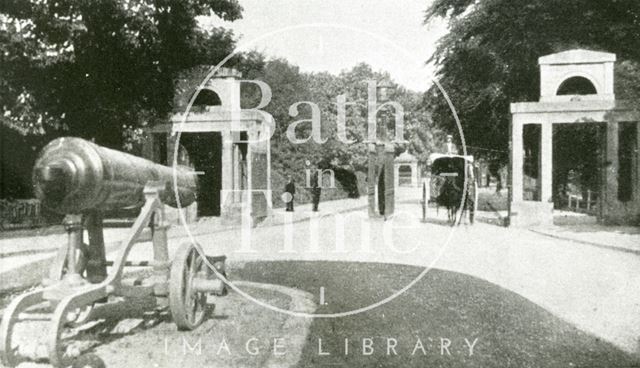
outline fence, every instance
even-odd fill
[[[593,192],[587,189],[586,195],[586,199],[583,195],[567,194],[567,209],[578,212],[585,212],[591,214],[597,213],[598,201],[599,192]]]
[[[36,199],[12,200],[0,199],[0,230],[3,230],[19,228],[28,228],[42,225],[44,221],[42,217],[41,206],[40,202]]]

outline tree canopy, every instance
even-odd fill
[[[36,153],[48,140],[61,135],[80,136],[114,148],[133,150],[141,139],[142,127],[164,119],[171,110],[174,93],[174,81],[180,71],[201,64],[216,64],[234,49],[234,40],[231,32],[220,27],[206,31],[199,28],[196,16],[214,15],[227,20],[239,19],[242,9],[236,0],[2,0],[0,4],[0,179],[0,198],[31,196],[30,172]]]
[[[618,57],[616,94],[622,98],[634,98],[638,96],[638,85],[630,82],[638,79],[638,63],[640,59],[640,2],[632,0],[435,0],[426,12],[426,22],[439,17],[449,20],[450,32],[441,39],[432,60],[437,65],[437,77],[450,97],[460,117],[469,151],[497,163],[506,164],[509,136],[510,102],[537,101],[539,94],[539,80],[538,57],[572,48],[584,48],[616,53]],[[456,126],[446,102],[433,87],[427,97],[436,122],[444,129],[456,134]]]
[[[367,163],[367,84],[368,80],[390,80],[388,73],[374,70],[367,64],[359,64],[336,75],[325,72],[306,73],[283,59],[268,60],[258,53],[244,55],[237,67],[243,72],[243,78],[263,80],[272,89],[272,100],[264,109],[274,117],[276,129],[271,141],[274,178],[273,188],[279,188],[278,175],[293,175],[298,183],[303,183],[306,168],[332,168],[343,185],[352,187],[343,190],[351,195],[357,172],[366,173]],[[402,150],[408,149],[422,161],[426,162],[433,146],[434,128],[421,95],[392,82],[393,92],[389,99],[399,102],[404,107],[404,136],[409,142],[397,149]],[[318,106],[321,119],[321,138],[326,141],[320,144],[311,139],[304,143],[291,143],[286,131],[297,121],[310,119],[312,113],[310,105],[304,103],[297,106],[298,116],[290,116],[290,107],[301,101],[308,101]],[[338,139],[337,122],[338,107],[336,98],[343,94],[346,101],[346,137],[355,143],[347,144]],[[256,92],[248,86],[243,91],[243,106],[249,108],[257,105],[258,96],[252,94]],[[311,136],[311,122],[305,122],[295,126],[296,137],[301,139]],[[390,112],[386,110],[379,113],[380,121],[387,120],[389,132],[393,132],[393,119],[382,117]],[[306,166],[307,160],[312,165]]]
[[[196,65],[216,63],[233,50],[234,42],[231,32],[221,28],[205,31],[198,27],[196,16],[216,15],[226,20],[240,19],[242,9],[236,0],[7,0],[0,2],[0,115],[2,125],[26,134],[54,134],[70,130],[75,135],[95,140],[106,145],[121,148],[135,128],[163,117],[170,111],[174,92],[174,80],[178,72]]]

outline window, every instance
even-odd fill
[[[401,165],[399,168],[398,172],[399,176],[399,185],[411,185],[412,183],[412,170],[411,166],[407,165]]]
[[[221,106],[221,101],[219,95],[215,92],[207,89],[203,89],[199,91],[197,96],[193,104],[195,106]]]
[[[571,77],[566,80],[562,83],[558,89],[557,94],[558,96],[565,95],[590,95],[597,94],[597,90],[593,84],[589,79],[582,77]]]

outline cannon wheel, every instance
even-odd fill
[[[198,252],[191,243],[186,243],[181,245],[172,263],[171,267],[169,285],[169,304],[172,316],[174,321],[180,330],[192,330],[198,327],[205,319],[207,308],[206,303],[207,297],[204,292],[198,292],[194,290],[192,281],[197,277],[199,273],[208,273],[207,266]]]
[[[13,367],[19,364],[21,362],[15,354],[16,352],[13,346],[13,331],[15,324],[19,322],[18,319],[19,314],[31,306],[39,303],[43,301],[43,290],[35,290],[22,295],[14,299],[4,311],[1,323],[0,324],[0,356],[2,364],[8,367]]]

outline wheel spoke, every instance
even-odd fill
[[[189,265],[188,270],[189,268],[189,274],[192,275],[195,273],[196,266],[198,258],[199,258],[198,255],[197,251],[195,250],[196,249],[192,250],[189,261]]]
[[[169,294],[174,296],[172,300],[172,313],[175,313],[174,318],[179,328],[191,330],[201,324],[205,316],[206,300],[206,293],[197,292],[194,288],[197,277],[200,277],[204,263],[203,259],[194,247],[190,244],[185,244],[179,251],[172,267],[172,275],[175,275],[170,279],[172,293]]]

